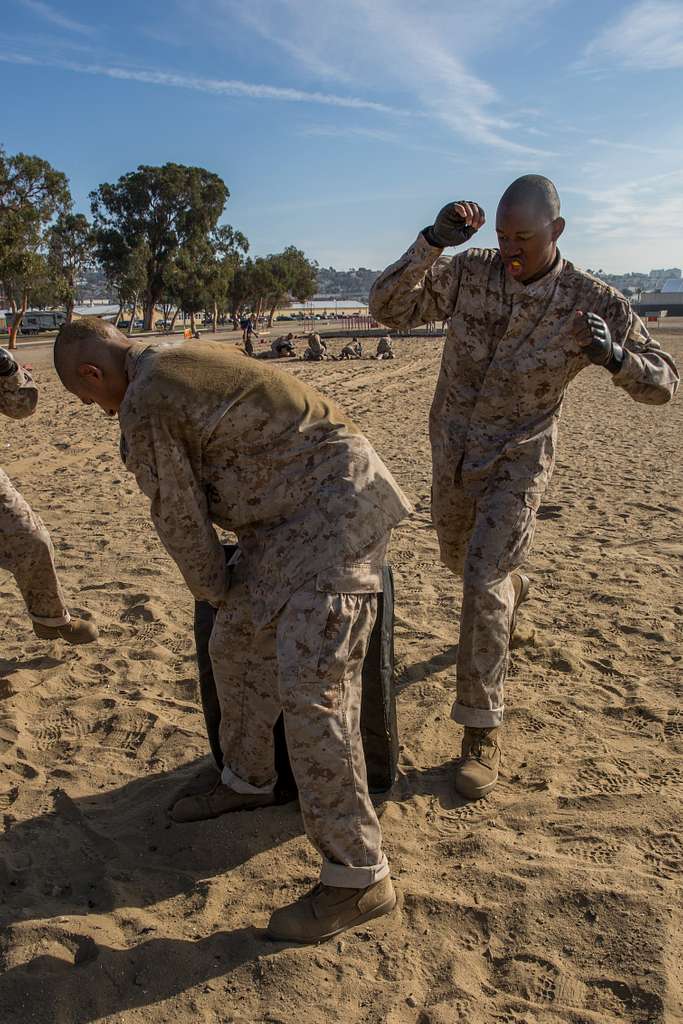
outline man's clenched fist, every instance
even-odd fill
[[[607,323],[599,315],[589,312],[577,311],[572,327],[573,333],[584,353],[591,362],[597,365],[605,366],[612,374],[619,370],[623,361],[623,349],[617,344],[613,342]]]
[[[6,350],[0,346],[0,376],[8,376],[15,372],[17,368],[17,365],[11,354]]]
[[[459,201],[450,203],[443,207],[437,216],[433,225],[424,229],[423,234],[430,245],[442,248],[459,245],[470,239],[473,234],[481,228],[485,222],[485,214],[483,209],[476,203],[469,201]]]

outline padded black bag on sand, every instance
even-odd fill
[[[370,793],[388,792],[396,779],[398,755],[398,737],[394,687],[394,586],[391,568],[386,562],[383,569],[383,594],[378,595],[378,613],[363,667],[362,678],[361,729]],[[219,738],[220,710],[209,652],[209,642],[215,615],[213,607],[205,602],[195,602],[194,628],[201,698],[211,752],[219,769],[223,767]],[[294,798],[297,791],[289,760],[282,714],[274,727],[275,751],[275,765],[278,776],[277,798],[283,802]],[[225,545],[226,559],[230,560],[236,550],[236,545]]]

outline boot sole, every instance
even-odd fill
[[[318,945],[332,938],[341,933],[352,929],[374,919],[389,913],[396,907],[397,899],[395,891],[393,897],[378,906],[356,918],[351,922],[315,938],[295,938],[290,936],[280,935],[273,933],[269,927],[266,931],[266,937],[272,941],[296,943],[302,945]]]

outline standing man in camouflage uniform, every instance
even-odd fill
[[[469,249],[451,258],[442,258],[443,248],[463,244],[485,223],[484,211],[474,202],[449,203],[402,257],[377,279],[370,294],[370,314],[395,330],[446,318],[449,324],[430,421],[433,468],[432,514],[444,564],[464,578],[457,670],[457,697],[452,717],[465,727],[461,758],[456,769],[456,788],[466,799],[484,796],[496,784],[500,759],[499,728],[503,720],[509,641],[518,604],[527,596],[528,580],[519,572],[532,546],[536,513],[553,470],[559,418],[566,389],[573,376],[592,363],[603,366],[615,384],[637,401],[655,404],[667,402],[677,389],[678,375],[671,357],[662,352],[621,293],[562,259],[556,244],[565,226],[556,189],[548,179],[530,174],[515,181],[502,196],[496,215],[499,249]]]
[[[70,617],[55,569],[53,546],[44,524],[13,485],[5,472],[0,469],[0,568],[12,573],[22,594],[36,634],[41,639],[63,639],[72,645],[88,643],[97,639],[98,631],[93,622]],[[31,415],[36,408],[38,393],[30,375],[16,363],[10,353],[0,347],[0,412],[15,419],[22,419]]]
[[[221,732],[224,766],[221,781],[208,793],[184,797],[173,806],[175,820],[190,821],[274,803],[275,782],[273,728],[283,708],[289,750],[307,834],[324,859],[319,884],[306,897],[272,914],[268,933],[274,938],[313,943],[392,909],[395,899],[377,820],[369,795],[360,732],[361,670],[376,614],[382,564],[391,529],[409,513],[410,505],[367,440],[336,406],[291,375],[212,342],[192,345],[132,343],[109,325],[87,317],[62,329],[55,344],[55,365],[64,385],[87,404],[95,402],[120,420],[124,461],[151,502],[151,515],[161,541],[177,563],[194,597],[218,608],[210,649],[222,713]],[[231,588],[215,526],[237,533],[241,555]]]

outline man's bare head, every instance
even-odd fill
[[[55,341],[54,350],[54,360],[55,368],[65,388],[86,404],[97,404],[109,415],[115,415],[124,397],[128,383],[125,368],[126,354],[132,343],[112,325],[96,317],[85,317],[62,326]]]
[[[566,226],[564,220],[560,215],[560,200],[555,185],[548,179],[539,175],[526,175],[519,178],[508,187],[499,202],[496,219],[496,228],[501,256],[508,272],[513,277],[525,283],[536,280],[549,270],[557,256],[557,240]]]

